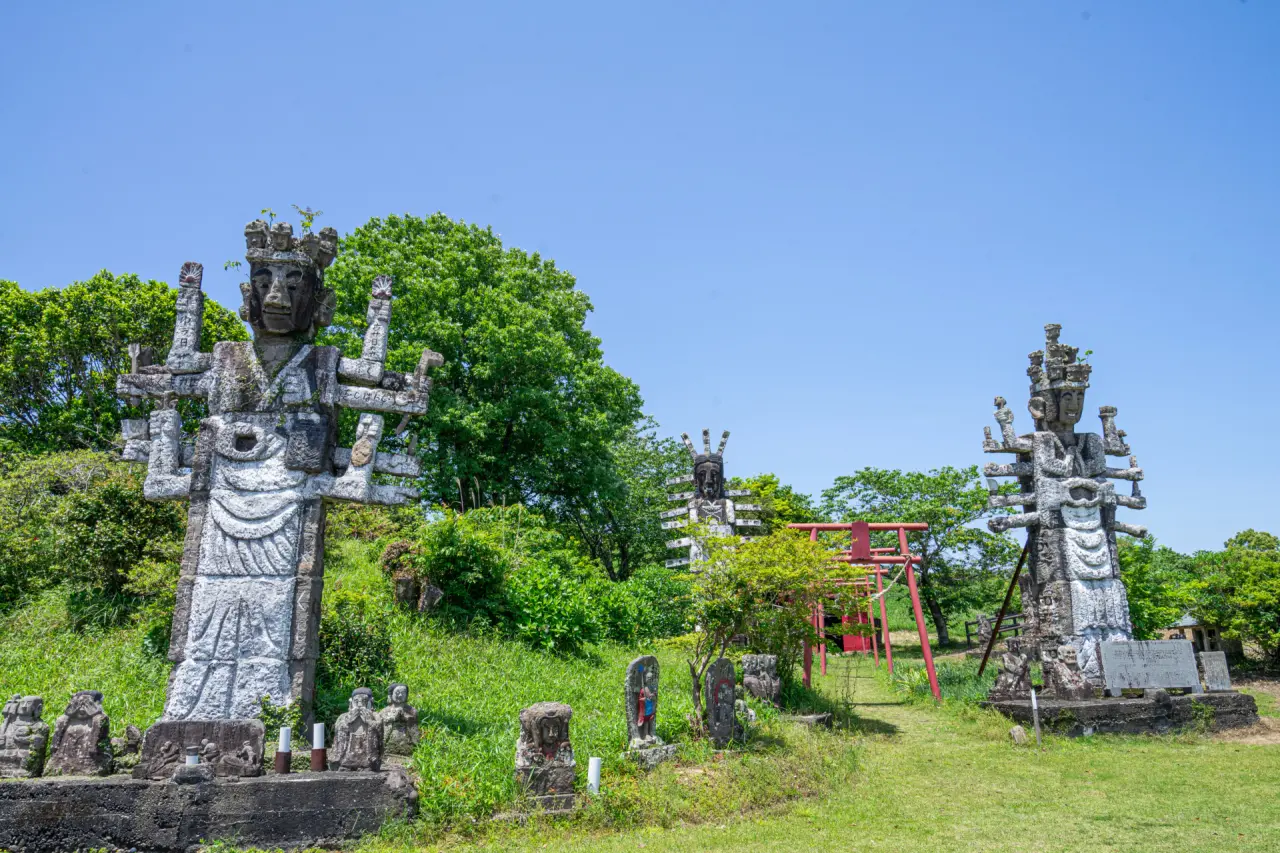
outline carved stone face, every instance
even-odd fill
[[[319,280],[315,269],[304,264],[273,263],[251,263],[250,281],[242,287],[248,321],[256,334],[290,335],[311,332],[316,316]]]
[[[705,461],[698,464],[695,471],[695,479],[698,496],[708,500],[715,500],[720,497],[723,475],[722,464],[714,461]]]
[[[538,721],[536,728],[540,746],[547,748],[554,746],[567,738],[559,719],[552,717],[545,717]]]
[[[407,702],[408,691],[406,686],[400,684],[393,686],[389,699],[392,704],[402,705]]]
[[[372,701],[372,697],[370,693],[362,690],[356,690],[351,696],[349,702],[349,711],[354,711],[363,709],[366,710],[371,709]]]
[[[1073,426],[1080,421],[1083,412],[1084,396],[1084,391],[1079,389],[1066,389],[1058,393],[1057,420],[1064,425]]]

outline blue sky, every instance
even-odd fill
[[[1277,530],[1277,290],[1280,250],[1280,5],[1261,2],[955,2],[790,4],[178,4],[12,3],[0,13],[0,275],[34,289],[85,278],[101,267],[174,282],[183,260],[206,263],[206,292],[234,308],[236,276],[220,264],[243,253],[241,227],[263,207],[315,206],[343,233],[375,215],[434,212],[493,226],[509,245],[540,251],[574,273],[596,306],[589,325],[603,340],[608,363],[639,382],[648,409],[671,432],[730,428],[729,474],[769,470],[811,493],[863,466],[915,468],[982,463],[981,439],[996,393],[1006,397],[1026,430],[1026,353],[1041,347],[1044,322],[1063,323],[1063,341],[1096,351],[1086,411],[1113,404],[1147,478],[1148,511],[1122,513],[1179,550],[1213,547],[1246,526]]]

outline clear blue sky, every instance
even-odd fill
[[[603,340],[608,363],[639,382],[648,410],[671,432],[730,428],[729,474],[769,470],[811,493],[863,465],[914,468],[978,463],[993,396],[1006,396],[1026,430],[1026,353],[1040,347],[1044,322],[1063,323],[1063,341],[1096,351],[1087,411],[1114,404],[1147,477],[1150,510],[1121,512],[1179,550],[1213,547],[1249,525],[1280,532],[1276,329],[1280,248],[1280,4],[1264,2],[1079,2],[1022,3],[638,4],[12,3],[0,15],[0,275],[34,289],[85,278],[100,268],[174,281],[183,260],[205,262],[207,293],[235,307],[235,278],[220,263],[243,253],[242,226],[264,206],[312,205],[343,233],[375,215],[435,212],[494,226],[508,244],[542,252],[573,272],[596,306],[589,325]]]

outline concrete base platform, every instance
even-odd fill
[[[410,777],[395,767],[387,772],[326,772],[215,780],[193,784],[140,780],[119,776],[106,778],[68,777],[0,782],[0,849],[29,853],[83,849],[135,849],[139,851],[185,851],[202,842],[225,840],[244,846],[301,847],[329,845],[377,830],[386,819],[416,815],[418,794]]]
[[[1175,696],[1159,691],[1148,691],[1150,698],[1065,701],[1042,698],[1038,699],[1042,729],[1056,734],[1074,737],[1096,734],[1163,734],[1194,727],[1204,719],[1212,731],[1255,725],[1258,721],[1256,702],[1252,696],[1234,691]],[[1033,722],[1029,700],[985,702],[984,707],[992,707],[1029,728]]]

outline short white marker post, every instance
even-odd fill
[[[1041,731],[1036,692],[1031,687],[1031,705],[1035,735],[1038,749],[1041,745]]]
[[[311,771],[320,772],[326,770],[327,759],[325,747],[325,728],[323,723],[314,723],[311,756]]]
[[[189,766],[198,765],[200,762],[199,747],[195,746],[187,746],[185,749],[185,764]]]
[[[280,728],[278,747],[274,760],[274,769],[277,774],[286,774],[291,772],[291,727],[285,726]]]
[[[600,786],[602,763],[602,758],[593,756],[589,758],[588,777],[588,790],[593,795],[598,795]]]

